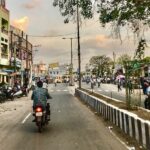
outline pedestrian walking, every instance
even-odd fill
[[[122,90],[121,87],[121,82],[119,78],[117,83],[118,91],[118,92]]]
[[[98,87],[99,89],[101,82],[101,78],[99,77],[97,79]]]
[[[128,85],[130,95],[131,94],[133,93],[133,85],[131,80],[129,80]]]
[[[94,85],[94,81],[92,77],[91,79],[90,83],[91,81],[91,87],[93,93]]]

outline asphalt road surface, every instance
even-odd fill
[[[0,104],[0,150],[126,150],[125,146],[118,141],[117,138],[112,135],[108,129],[104,124],[101,118],[98,118],[88,107],[84,105],[76,98],[71,94],[73,90],[62,84],[56,86],[50,85],[49,90],[53,98],[54,99],[50,100],[51,106],[51,120],[48,126],[45,127],[42,133],[38,133],[38,130],[36,126],[32,121],[33,118],[31,114],[32,110],[31,108],[32,102],[29,97],[25,97],[18,99],[13,102],[7,102],[4,104]]]

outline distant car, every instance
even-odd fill
[[[74,78],[74,82],[77,82],[79,80],[76,78]]]

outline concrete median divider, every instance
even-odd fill
[[[111,104],[110,104],[103,100],[89,94],[81,90],[77,89],[75,89],[75,96],[79,97],[79,99],[91,107],[99,114],[100,114],[106,119],[112,123],[117,126],[126,134],[133,138],[142,146],[148,150],[150,150],[150,121],[140,118],[135,114],[126,110],[122,109],[119,108]]]

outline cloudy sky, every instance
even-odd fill
[[[42,45],[39,47],[33,49],[38,49],[38,52],[35,52],[34,62],[38,62],[42,61],[48,64],[49,63],[57,62],[61,63],[70,63],[70,43],[71,43],[69,39],[64,40],[61,38],[65,37],[68,38],[72,37],[76,37],[76,24],[71,23],[67,24],[63,24],[63,17],[59,14],[59,9],[52,6],[52,0],[6,0],[6,7],[10,12],[10,16],[11,24],[25,31],[29,36],[30,42],[34,45]],[[112,57],[114,51],[117,57],[123,54],[128,54],[133,56],[136,46],[137,48],[137,44],[131,37],[129,40],[126,36],[133,37],[130,31],[123,29],[121,31],[123,43],[118,39],[113,38],[111,35],[111,29],[109,25],[107,28],[102,28],[98,20],[98,16],[96,14],[93,19],[84,21],[80,29],[81,33],[81,56],[82,68],[84,68],[85,64],[89,62],[89,60],[92,56],[101,55],[106,55]],[[73,43],[73,63],[76,68],[78,63],[77,58],[77,42],[74,38]],[[150,56],[150,49],[147,49],[145,54]],[[46,36],[44,37],[34,37],[36,36]]]

